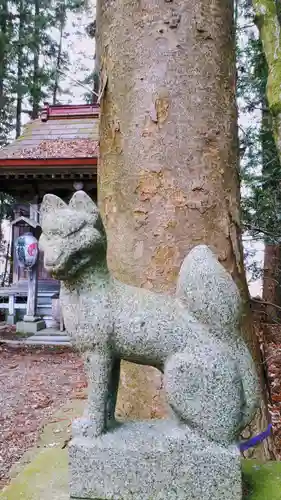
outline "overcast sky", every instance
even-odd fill
[[[65,31],[70,33],[69,39],[65,42],[65,46],[68,50],[71,64],[70,63],[69,75],[79,81],[83,80],[94,68],[95,41],[86,35],[85,29],[89,23],[93,21],[95,17],[95,4],[94,0],[90,0],[89,5],[89,12],[79,16],[72,14],[74,15],[69,16]],[[84,103],[83,94],[87,91],[82,87],[76,84],[71,78],[65,78],[65,86],[70,88],[74,95],[71,97],[66,96],[59,99],[64,103]],[[81,34],[82,35],[77,34],[77,25]]]

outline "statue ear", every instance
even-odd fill
[[[98,207],[96,205],[92,200],[84,191],[81,190],[76,192],[75,193],[72,197],[69,203],[69,207],[75,210],[80,211],[84,211],[89,214],[94,214],[96,217],[99,213]]]
[[[60,198],[55,195],[51,194],[48,194],[44,196],[40,209],[40,214],[43,215],[52,211],[67,208],[67,204]]]
[[[40,209],[40,223],[42,226],[44,216],[55,211],[67,208],[67,205],[62,199],[55,195],[51,194],[46,194],[48,195],[45,195],[42,201]]]

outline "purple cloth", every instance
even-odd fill
[[[240,451],[243,452],[250,448],[255,446],[258,444],[259,444],[270,436],[272,428],[272,424],[269,424],[266,430],[258,435],[252,438],[247,441],[240,443],[239,446]]]

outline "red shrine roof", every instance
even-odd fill
[[[29,122],[25,127],[22,135],[13,142],[0,150],[0,166],[11,162],[20,164],[22,160],[31,160],[31,164],[34,160],[50,160],[83,159],[88,159],[87,164],[92,159],[97,158],[99,141],[98,133],[99,119],[99,105],[60,105],[50,106],[46,103],[38,119]]]

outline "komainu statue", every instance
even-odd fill
[[[240,431],[253,419],[258,403],[258,384],[252,358],[242,338],[240,329],[241,301],[236,285],[209,248],[203,245],[195,247],[186,257],[180,269],[175,297],[126,285],[115,279],[108,270],[106,256],[106,233],[97,207],[84,191],[77,191],[68,205],[55,195],[46,195],[41,206],[42,234],[40,240],[46,269],[62,282],[61,301],[66,329],[74,343],[84,356],[89,385],[88,405],[84,416],[73,424],[73,439],[69,449],[70,461],[70,489],[72,498],[134,500],[184,499],[189,500],[242,500],[238,442]],[[114,418],[121,359],[158,368],[163,374],[165,392],[171,415],[169,420],[123,423],[116,423]]]

